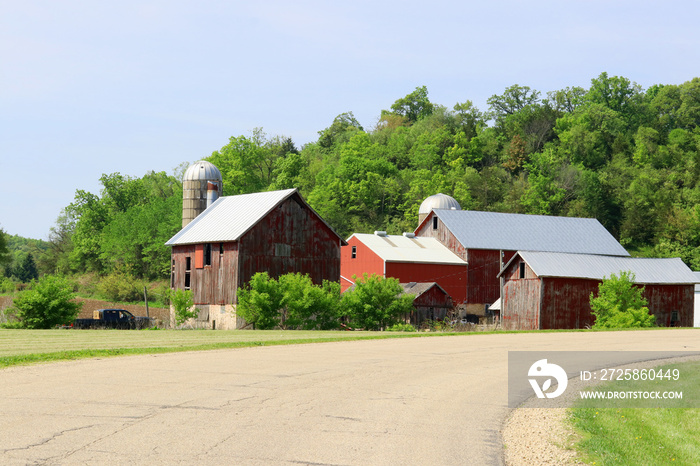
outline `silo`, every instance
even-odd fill
[[[208,197],[212,202],[212,197],[216,198],[222,195],[223,186],[221,173],[218,168],[209,162],[205,161],[198,161],[188,168],[183,178],[183,209],[182,226],[183,228],[207,208],[207,203]],[[215,197],[211,191],[212,185],[217,187]]]
[[[440,193],[438,193],[425,199],[419,208],[419,226],[433,209],[442,209],[461,210],[461,207],[457,201],[450,196]]]

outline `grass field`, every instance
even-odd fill
[[[700,391],[700,362],[692,361],[683,363],[661,366],[664,370],[678,368],[683,375],[678,384],[667,388],[684,393],[686,399],[678,403],[679,408],[612,408],[598,409],[585,406],[585,402],[580,402],[572,408],[572,419],[582,438],[578,446],[588,464],[605,465],[658,465],[665,464],[698,465],[700,460],[700,409],[689,406],[689,395]],[[629,390],[657,390],[653,383],[640,381],[629,387]]]
[[[145,354],[257,346],[293,344],[386,338],[397,338],[452,335],[457,333],[429,333],[359,332],[327,331],[283,331],[277,330],[263,331],[259,330],[233,331],[181,330],[145,330],[139,331],[117,330],[18,330],[0,329],[0,368],[14,365],[72,359],[133,354]]]

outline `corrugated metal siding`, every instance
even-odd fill
[[[436,282],[451,296],[454,303],[459,304],[464,302],[466,298],[467,282],[467,269],[466,265],[424,264],[400,263],[392,263],[390,262],[386,264],[386,276],[397,278],[401,283],[414,282]]]

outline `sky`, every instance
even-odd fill
[[[482,112],[488,109],[486,100],[516,83],[543,93],[574,86],[587,87],[602,72],[627,78],[645,88],[655,84],[681,84],[700,75],[700,27],[700,2],[669,0],[472,1],[290,0],[223,1],[149,0],[92,1],[88,0],[0,0],[0,226],[7,234],[46,240],[61,211],[74,200],[76,189],[100,194],[100,176],[117,172],[139,178],[152,171],[174,174],[176,167],[205,158],[228,143],[229,137],[248,136],[259,127],[270,137],[287,135],[299,147],[311,142],[341,113],[351,112],[367,131],[375,126],[382,109],[421,86],[427,86],[430,101],[448,108],[470,99]]]

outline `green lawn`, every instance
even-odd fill
[[[131,354],[141,354],[229,348],[254,346],[292,344],[385,338],[397,338],[448,335],[454,335],[457,333],[429,333],[366,332],[326,331],[285,331],[275,330],[265,331],[255,330],[235,331],[183,330],[78,330],[74,329],[30,330],[18,330],[0,329],[0,368],[20,364],[27,364],[48,361]]]
[[[579,402],[572,409],[572,421],[583,439],[577,444],[588,464],[605,465],[660,465],[665,464],[696,465],[700,463],[700,410],[696,407],[678,407],[638,408],[630,407],[596,409],[591,407],[584,407],[586,402]],[[683,363],[661,366],[665,369],[680,368],[682,377],[677,384],[667,388],[677,391],[683,391],[685,400],[679,406],[688,406],[690,393],[700,391],[700,361],[693,361]],[[650,390],[658,389],[653,383],[640,381],[629,389]]]

